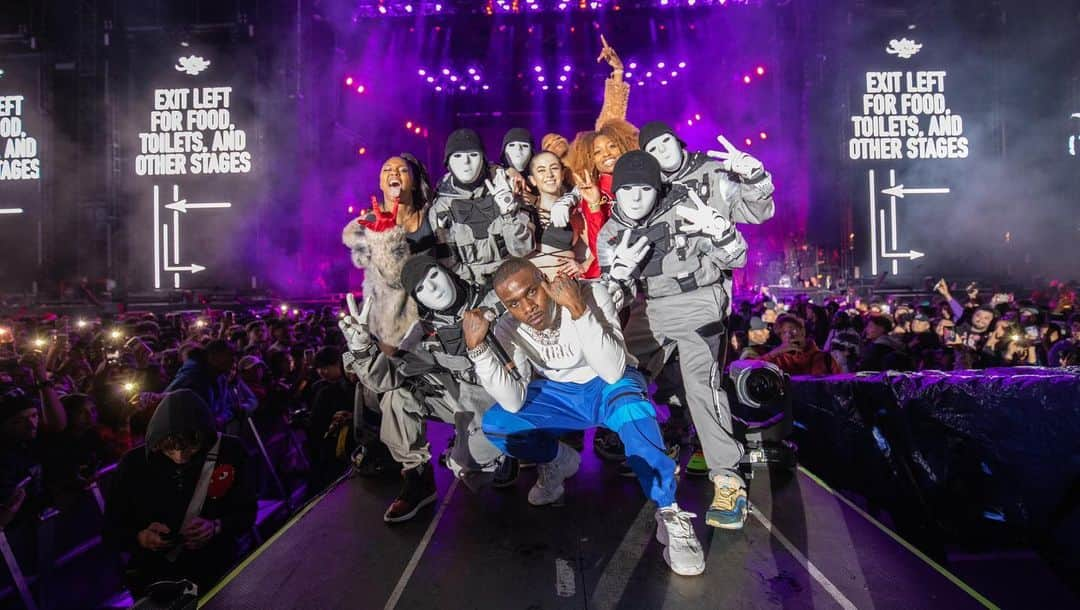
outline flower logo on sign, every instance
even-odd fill
[[[909,59],[920,51],[923,45],[903,37],[901,40],[890,40],[889,45],[886,49],[887,53],[898,56],[903,59]]]
[[[210,61],[194,55],[184,57],[179,57],[178,63],[175,67],[176,70],[193,76],[197,75],[207,69],[210,65]]]

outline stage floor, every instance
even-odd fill
[[[732,532],[706,527],[701,516],[694,522],[707,554],[706,572],[700,577],[679,577],[668,570],[655,537],[654,507],[646,502],[635,479],[619,477],[614,467],[593,457],[589,433],[580,472],[567,483],[566,504],[560,507],[530,507],[525,496],[537,474],[524,469],[515,488],[474,493],[453,480],[446,468],[436,468],[440,500],[409,523],[387,526],[380,516],[398,492],[399,480],[348,479],[317,500],[201,600],[207,608],[353,608],[452,609],[644,608],[701,609],[946,608],[956,610],[989,606],[988,602],[956,578],[913,552],[806,472],[789,473],[758,471],[749,488],[753,513],[743,531]],[[702,516],[712,493],[707,481],[683,477],[678,490],[680,505]],[[445,427],[432,426],[433,448],[445,447]]]

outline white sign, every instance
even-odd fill
[[[851,116],[852,136],[848,142],[848,157],[857,161],[894,161],[963,159],[969,156],[969,142],[964,133],[964,119],[949,108],[946,96],[947,71],[942,70],[869,71],[864,74],[864,88],[858,104],[860,114]],[[868,170],[869,200],[869,227],[872,276],[879,274],[879,265],[886,266],[893,275],[899,274],[901,261],[915,261],[926,254],[911,248],[902,249],[897,217],[897,205],[928,196],[950,195],[951,188],[941,185],[911,185],[896,181],[896,169],[888,169],[888,185],[879,185],[876,170]],[[885,53],[907,60],[920,52],[923,44],[904,38],[890,40]],[[883,196],[889,197],[887,203],[878,201]]]
[[[244,130],[236,128],[231,116],[232,86],[155,89],[153,107],[148,120],[149,131],[139,133],[139,153],[135,158],[135,171],[138,176],[166,176],[236,174],[250,173],[252,166],[251,154],[247,150],[247,136]]]
[[[38,156],[38,144],[36,139],[26,132],[23,117],[25,97],[21,95],[0,96],[0,181],[33,180],[40,180],[40,160]]]
[[[968,139],[964,135],[964,124],[961,116],[952,112],[948,106],[945,93],[947,72],[943,71],[872,71],[865,73],[865,89],[860,102],[860,114],[851,116],[852,135],[848,143],[848,155],[853,160],[871,160],[962,159],[968,157]]]
[[[151,109],[146,119],[145,131],[138,133],[138,153],[134,159],[134,172],[139,176],[197,177],[202,190],[217,184],[210,177],[249,174],[252,170],[252,156],[249,151],[246,131],[238,128],[233,119],[234,98],[232,85],[180,87],[154,89]],[[214,215],[232,207],[232,203],[215,197],[209,201],[190,201],[181,195],[179,180],[169,185],[153,184],[153,243],[154,287],[161,288],[171,273],[173,288],[180,288],[183,276],[203,272],[207,267],[198,261],[182,260],[182,239],[185,234],[200,235],[223,217]],[[212,62],[197,55],[178,57],[172,69],[191,77],[197,77],[209,69]]]

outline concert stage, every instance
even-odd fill
[[[201,600],[206,608],[455,608],[674,608],[950,608],[995,607],[967,585],[903,543],[808,473],[758,472],[749,487],[753,511],[744,531],[730,532],[706,527],[701,517],[694,524],[706,550],[707,566],[703,577],[680,577],[668,571],[655,538],[654,507],[647,505],[635,480],[618,476],[615,468],[593,457],[589,433],[580,472],[567,483],[566,506],[537,508],[527,505],[526,492],[536,478],[535,470],[523,470],[516,488],[471,493],[440,466],[436,472],[440,499],[413,522],[388,527],[381,515],[398,490],[398,479],[346,479],[316,500]],[[702,516],[711,491],[705,480],[682,478],[677,496],[684,507]],[[445,426],[432,425],[432,445],[437,451],[445,445]]]

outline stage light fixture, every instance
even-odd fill
[[[765,71],[764,67],[760,66],[759,65],[756,69],[756,73],[760,76],[764,75]]]
[[[686,66],[686,62],[679,62],[678,64],[678,68],[680,69],[684,69]]]
[[[441,73],[445,76],[451,75],[450,74],[450,70],[447,68],[443,68],[441,71]]]
[[[358,85],[356,88],[357,93],[361,93],[360,94],[364,93],[365,89],[365,86],[363,85]]]
[[[745,138],[745,143],[747,146],[751,146],[753,142],[751,138]]]
[[[664,69],[666,65],[665,62],[661,61],[656,64],[658,69]]]
[[[352,86],[354,82],[354,81],[353,77],[349,76],[345,78],[345,84],[348,86]]]
[[[537,78],[537,81],[541,83],[542,83],[545,81],[545,77],[543,75],[539,75]]]
[[[743,78],[743,82],[746,84],[750,84],[751,82],[751,78],[749,75],[745,75]]]
[[[763,131],[759,133],[759,135],[762,140],[766,140],[767,138],[767,133]]]
[[[279,308],[282,313],[286,313],[288,310],[288,305],[284,303],[282,303],[279,307]]]

